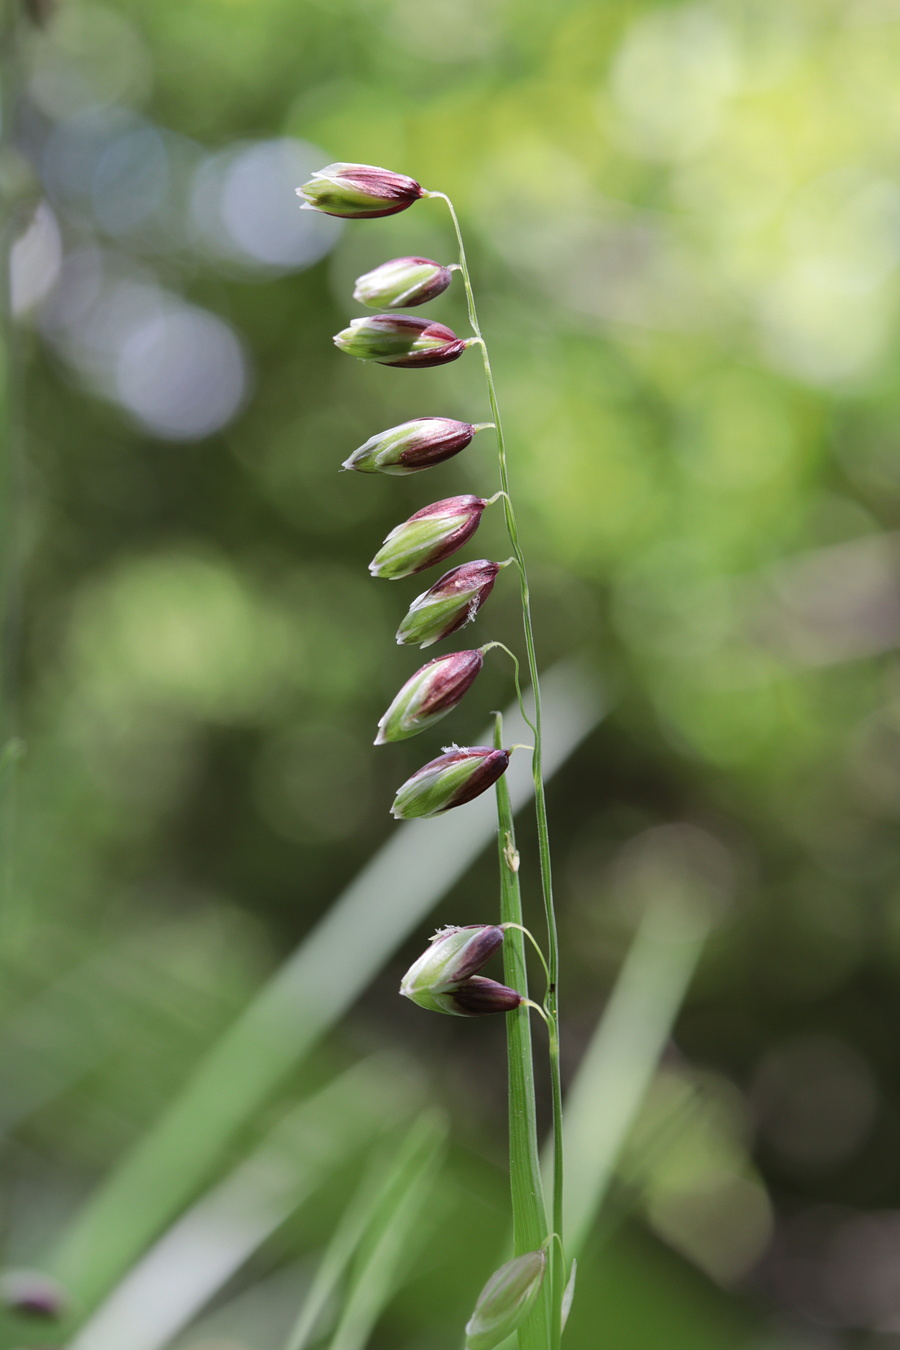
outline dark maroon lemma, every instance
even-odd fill
[[[435,668],[433,678],[427,681],[424,696],[418,708],[419,716],[429,717],[451,711],[461,700],[482,669],[484,659],[480,650],[475,649],[453,653],[448,656],[433,659],[426,668]]]
[[[423,469],[441,463],[457,454],[471,443],[477,428],[472,424],[439,417],[419,418],[420,423],[430,423],[401,454],[400,459],[406,469]]]
[[[379,722],[375,745],[403,739],[416,734],[451,711],[456,707],[475,680],[483,666],[484,658],[480,650],[470,650],[450,654],[428,662],[406,681]]]
[[[402,319],[405,325],[415,325],[419,330],[417,342],[440,343],[440,345],[410,353],[404,357],[384,359],[379,363],[404,368],[411,368],[441,365],[458,359],[469,344],[467,340],[461,339],[446,325],[405,316],[394,316],[398,320]]]
[[[494,784],[508,768],[511,753],[504,749],[470,747],[448,751],[424,767],[431,768],[436,766],[447,767],[454,763],[468,759],[475,754],[480,754],[480,761],[476,768],[470,773],[465,784],[457,790],[443,808],[445,810],[465,804],[480,795]]]
[[[481,1016],[511,1011],[520,1006],[523,1000],[518,992],[500,983],[485,977],[475,975],[462,984],[447,992],[445,998],[452,1003],[455,1011],[462,1016]]]
[[[479,605],[483,603],[492,590],[501,565],[490,560],[480,559],[459,565],[449,570],[430,588],[429,595],[448,596],[477,588]]]
[[[473,932],[477,936],[467,944],[464,952],[453,968],[452,975],[453,982],[464,982],[479,972],[504,941],[504,930],[498,926],[473,924],[462,926],[442,936],[447,936],[454,932]],[[439,950],[442,937],[433,938],[433,949]]]

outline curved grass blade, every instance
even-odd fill
[[[432,1112],[420,1118],[405,1140],[389,1185],[362,1244],[359,1261],[346,1294],[343,1311],[330,1344],[330,1350],[364,1350],[376,1323],[395,1292],[409,1263],[410,1252],[421,1245],[423,1229],[428,1230],[423,1211],[430,1194],[443,1151],[447,1128]]]
[[[699,913],[692,925],[680,930],[667,924],[668,906],[662,903],[649,906],[617,979],[610,998],[567,1094],[564,1133],[569,1179],[565,1199],[567,1246],[570,1256],[579,1256],[605,1197],[621,1150],[655,1071],[696,967],[710,924]],[[552,1165],[545,1153],[545,1167]]]
[[[423,1156],[428,1157],[432,1140],[435,1146],[443,1141],[446,1131],[430,1112],[415,1122],[400,1147],[386,1164],[382,1156],[377,1159],[343,1217],[321,1260],[299,1315],[285,1346],[285,1350],[306,1350],[324,1313],[367,1233],[382,1228],[385,1215],[409,1186],[415,1184],[421,1169]]]

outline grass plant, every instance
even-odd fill
[[[388,365],[418,369],[458,359],[470,345],[480,349],[496,441],[499,488],[512,557],[497,564],[484,560],[454,568],[414,602],[397,635],[398,642],[426,645],[450,636],[475,617],[490,592],[499,569],[513,562],[519,578],[524,645],[534,714],[522,713],[532,733],[532,772],[545,933],[547,985],[542,1006],[527,999],[522,906],[511,809],[502,776],[508,766],[509,750],[503,747],[501,718],[497,718],[493,748],[459,750],[454,745],[401,787],[393,812],[399,816],[435,815],[464,804],[494,784],[499,816],[500,911],[511,948],[505,963],[520,1004],[509,1015],[510,1170],[515,1254],[545,1252],[549,1278],[537,1297],[522,1304],[520,1350],[559,1350],[563,1327],[563,1297],[569,1280],[564,1237],[564,1162],[559,1022],[559,953],[543,763],[542,701],[527,573],[511,491],[505,438],[488,346],[480,326],[462,231],[453,203],[444,192],[424,189],[410,177],[371,166],[341,163],[328,166],[299,190],[306,208],[353,220],[395,214],[424,199],[444,201],[452,219],[472,338],[462,339],[444,325],[386,315],[354,320],[334,341],[347,354]],[[431,281],[443,290],[451,281],[451,270],[420,257],[387,262],[358,281],[355,296],[371,307],[417,305],[432,297]],[[544,1204],[539,1163],[532,1040],[527,1020],[532,1006],[542,1013],[548,1032],[553,1162],[549,1222]],[[482,977],[458,979],[457,1006],[425,1005],[446,1011],[490,1012],[514,1006],[514,996],[489,993]],[[387,538],[386,549],[400,531],[407,541],[403,555],[405,571],[381,575],[404,575],[438,561],[424,526],[419,524],[421,562],[416,563],[416,521],[440,512],[441,504],[421,510]],[[467,541],[471,529],[440,554],[441,559]],[[439,690],[423,713],[441,704]],[[513,654],[519,698],[518,662]],[[449,707],[460,701],[455,690]]]
[[[352,325],[343,347],[366,358],[412,368],[455,360],[472,346],[480,347],[498,450],[499,492],[481,505],[453,548],[471,538],[482,506],[501,500],[512,556],[496,563],[467,564],[453,570],[468,582],[462,605],[451,582],[432,588],[437,600],[427,628],[404,640],[425,645],[453,634],[473,618],[507,566],[518,574],[529,690],[522,693],[518,658],[501,643],[488,641],[479,653],[501,647],[513,659],[516,702],[482,737],[485,745],[460,751],[457,746],[438,759],[426,793],[410,779],[403,814],[442,818],[416,819],[402,828],[192,1071],[181,1093],[77,1211],[42,1265],[57,1276],[66,1297],[59,1326],[71,1350],[166,1350],[335,1172],[354,1160],[381,1132],[410,1118],[411,1104],[400,1090],[404,1074],[361,1064],[312,1095],[305,1092],[274,1129],[258,1130],[263,1112],[287,1076],[331,1028],[402,941],[494,836],[498,847],[505,987],[493,984],[515,1006],[507,1015],[512,1262],[499,1267],[479,1301],[466,1343],[480,1350],[504,1343],[513,1329],[520,1350],[558,1350],[572,1294],[575,1258],[646,1085],[700,943],[686,957],[662,962],[670,977],[655,998],[641,980],[629,983],[614,1011],[628,1005],[576,1080],[570,1143],[581,1208],[577,1211],[569,1253],[563,1245],[564,1199],[562,1085],[559,1064],[558,955],[544,782],[603,715],[595,691],[572,666],[549,671],[541,698],[529,589],[511,495],[505,445],[487,346],[476,313],[473,288],[459,224],[450,200],[441,193],[415,193],[446,201],[459,242],[459,262],[441,270],[441,290],[457,270],[462,276],[474,336],[465,339],[429,322]],[[445,1127],[431,1112],[415,1118],[392,1156],[382,1153],[327,1246],[285,1344],[296,1350],[330,1335],[330,1350],[361,1350],[408,1274],[411,1252],[427,1230],[426,1203],[441,1172]],[[110,1004],[104,991],[102,1035],[75,1031],[45,1072],[33,1072],[28,1091],[10,1106],[9,1125],[21,1121],[91,1071],[109,1050]],[[49,1015],[54,1024],[92,987],[92,973],[77,971],[20,1012],[0,1038],[0,1057],[15,1065],[31,1054]],[[525,927],[514,815],[529,797],[535,806],[546,953]],[[535,1091],[535,1049],[545,1036],[553,1117],[545,1200]],[[583,1120],[607,1094],[625,1055],[632,1071],[599,1157]],[[461,695],[405,708],[404,737],[456,707]],[[0,1313],[0,1333],[12,1344],[31,1345],[38,1332],[9,1309]],[[474,973],[450,992],[467,1016],[484,1010],[471,1001],[492,983]],[[539,1003],[528,998],[527,944],[537,946],[546,986]],[[636,1059],[629,1041],[632,1019],[650,1009],[649,1029]],[[414,562],[418,514],[406,523],[412,565],[381,572],[391,578],[422,569]],[[659,973],[641,938],[628,968]],[[395,473],[402,461],[393,449],[386,464],[347,466]],[[481,794],[494,786],[496,816]],[[532,752],[530,772],[512,750]],[[418,444],[415,472],[429,463]],[[543,1024],[532,1032],[530,1012],[540,1012]],[[433,532],[423,544],[437,562]]]

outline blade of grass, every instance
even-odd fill
[[[591,1241],[603,1243],[610,1241],[637,1207],[646,1191],[647,1176],[695,1127],[701,1112],[702,1095],[698,1088],[692,1095],[661,1116],[647,1135],[634,1157],[630,1157],[632,1138],[627,1139],[610,1186],[606,1188],[600,1210],[599,1220],[595,1220],[591,1229]],[[638,1122],[643,1111],[643,1103],[638,1114]]]
[[[333,1237],[323,1255],[297,1320],[286,1343],[285,1350],[305,1350],[324,1312],[334,1295],[366,1233],[377,1225],[382,1214],[409,1181],[422,1151],[422,1141],[434,1135],[434,1120],[423,1116],[416,1121],[399,1148],[387,1162],[383,1157],[378,1157],[352,1202],[347,1208]]]
[[[609,1186],[620,1152],[663,1052],[709,931],[709,918],[698,911],[689,923],[671,922],[671,908],[664,901],[648,907],[595,1032],[566,1095],[564,1135],[569,1179],[565,1199],[568,1255],[579,1256]],[[553,1165],[545,1152],[545,1168]]]
[[[413,821],[402,825],[340,897],[232,1027],[215,1044],[165,1115],[118,1165],[69,1228],[46,1264],[83,1308],[92,1309],[162,1229],[172,1220],[219,1168],[229,1144],[287,1074],[354,1001],[390,955],[492,840],[496,828],[492,803],[481,798],[460,811],[435,821]],[[600,720],[602,713],[596,689],[572,665],[556,666],[545,679],[546,772],[552,774]],[[527,757],[513,757],[509,778],[514,810],[530,798],[532,786]],[[507,712],[509,736],[515,741],[527,734],[515,708]]]
[[[384,1059],[355,1066],[287,1115],[260,1147],[183,1215],[135,1266],[70,1344],[75,1350],[160,1350],[200,1312],[204,1305],[332,1171],[360,1149],[400,1113],[404,1095]]]
[[[167,1350],[251,1350],[275,1350],[295,1317],[299,1297],[309,1287],[319,1254],[318,1248],[293,1259],[288,1251],[285,1263],[269,1270],[265,1254],[258,1260],[252,1259],[252,1271],[243,1272],[173,1341]],[[277,1235],[275,1241],[282,1252],[280,1239]]]
[[[109,980],[112,960],[124,965],[121,948],[84,963],[40,991],[16,1008],[0,1029],[0,1080],[7,1086],[0,1104],[0,1137],[8,1134],[29,1116],[70,1087],[134,1034],[134,999],[119,996],[115,1000],[115,1015],[110,1017]]]
[[[381,1201],[381,1190],[373,1183],[380,1177],[383,1164],[379,1159],[376,1175],[370,1174],[345,1211],[333,1236],[322,1256],[298,1316],[291,1329],[285,1350],[305,1350],[317,1330],[326,1310],[332,1302],[366,1230],[372,1220],[372,1207]]]
[[[447,1129],[435,1115],[428,1113],[417,1122],[404,1142],[393,1179],[366,1237],[344,1304],[343,1311],[330,1344],[330,1350],[364,1350],[374,1327],[396,1290],[412,1251],[421,1247],[424,1205],[430,1194],[442,1153]]]
[[[160,1010],[176,1006],[183,991],[180,980],[155,958],[157,948],[185,941],[185,926],[177,922],[155,930],[153,946],[133,937],[113,943],[48,982],[16,1007],[0,1026],[0,1081],[5,1085],[0,1104],[0,1137],[6,1135],[129,1042],[146,1034],[147,1022],[153,1023]],[[32,981],[35,975],[24,962],[11,961],[0,976],[9,985],[18,977]]]

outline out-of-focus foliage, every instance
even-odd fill
[[[361,311],[350,299],[354,277],[399,254],[454,260],[442,203],[348,226],[298,211],[293,188],[329,160],[381,163],[451,194],[460,212],[502,401],[544,665],[576,651],[615,706],[552,788],[570,1076],[593,1029],[646,901],[681,873],[718,908],[718,925],[581,1267],[570,1329],[572,1348],[892,1346],[900,1320],[900,1062],[894,1029],[900,1007],[900,680],[900,460],[894,368],[900,355],[899,0],[638,0],[617,7],[588,0],[169,0],[61,0],[52,21],[24,38],[15,136],[28,163],[11,281],[23,353],[21,760],[0,991],[6,1266],[39,1266],[88,1196],[184,1088],[203,1054],[389,833],[393,790],[451,737],[465,744],[510,696],[509,670],[492,654],[476,688],[436,734],[373,750],[376,721],[416,664],[391,636],[418,583],[372,581],[365,566],[392,526],[434,498],[497,488],[488,436],[429,474],[389,479],[336,472],[351,451],[379,429],[422,415],[488,420],[476,355],[433,372],[367,368],[335,352],[330,337]],[[371,1346],[451,1348],[500,1249],[506,1217],[501,1029],[423,1016],[393,992],[420,934],[271,1108],[279,1117],[363,1051],[399,1049],[420,1086],[451,1112],[453,1140],[434,1215]],[[311,1206],[293,1213],[178,1344],[184,1350],[279,1350],[360,1170],[350,1157]],[[466,923],[493,919],[496,882],[488,860],[456,887],[435,920]],[[519,642],[514,586],[501,579],[478,619],[478,641]],[[427,313],[465,333],[465,306],[455,284]],[[500,520],[487,514],[477,553],[506,557]],[[235,1148],[252,1154],[276,1123],[262,1113]],[[525,895],[535,900],[533,844],[522,822]]]

